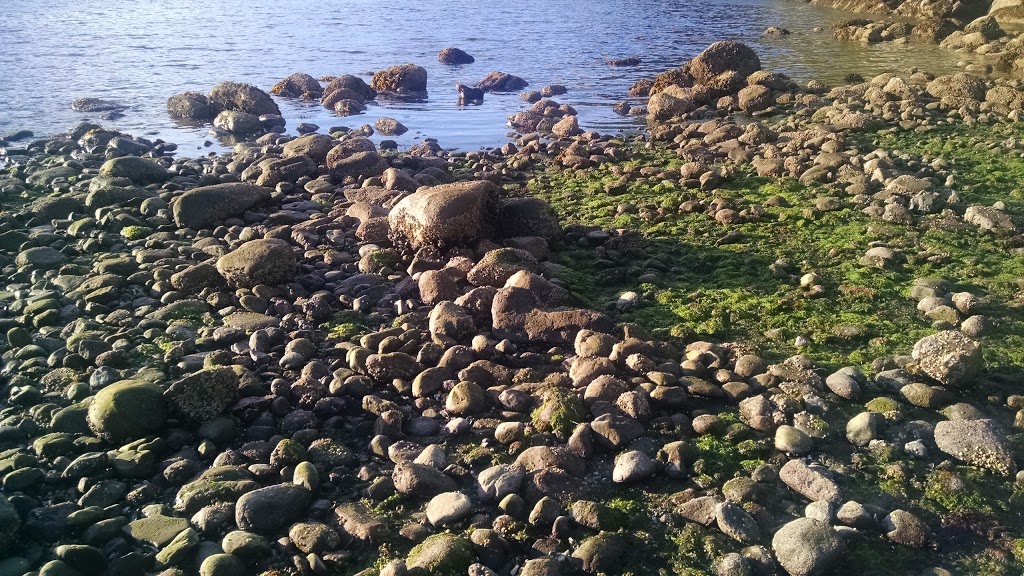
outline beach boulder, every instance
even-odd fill
[[[236,287],[251,288],[260,284],[273,286],[291,281],[295,273],[297,262],[289,244],[281,240],[271,239],[258,239],[244,243],[237,249],[221,257],[216,264],[217,268],[229,285]]]
[[[225,219],[238,216],[250,209],[269,200],[272,191],[268,188],[242,183],[227,183],[195,188],[184,193],[173,205],[172,214],[178,227],[199,229],[208,227]]]
[[[690,66],[690,72],[699,83],[707,83],[717,76],[727,72],[735,72],[744,78],[761,69],[761,62],[756,53],[749,47],[741,43],[733,41],[720,41],[714,43],[691,61]]]
[[[498,208],[497,189],[494,184],[484,181],[472,181],[434,186],[409,195],[394,206],[388,216],[392,239],[396,244],[416,250],[425,246],[447,247],[473,245],[479,240],[488,237],[495,227]]]

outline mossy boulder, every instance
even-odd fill
[[[180,533],[189,527],[188,519],[159,515],[139,519],[129,523],[125,530],[134,540],[147,543],[155,547],[160,548],[168,544]]]
[[[259,284],[272,285],[283,284],[293,279],[297,265],[297,261],[288,243],[275,239],[259,239],[244,243],[237,249],[221,257],[216,264],[217,269],[231,286],[251,288]]]
[[[171,384],[164,395],[173,411],[180,416],[188,420],[199,423],[212,419],[218,415],[234,402],[238,392],[239,376],[230,368],[215,368],[213,369],[204,369],[189,375]]]
[[[583,541],[573,554],[573,557],[581,561],[585,572],[590,573],[617,573],[628,548],[628,541],[619,533],[602,532]]]
[[[577,424],[588,420],[588,412],[580,398],[571,390],[563,388],[551,388],[544,393],[544,400],[540,407],[535,410],[532,415],[533,424],[540,431],[552,431],[565,437],[571,433]]]
[[[227,183],[195,188],[184,193],[173,204],[172,211],[175,222],[179,227],[200,229],[209,227],[225,219],[238,216],[270,199],[272,191],[268,188],[243,183]]]
[[[431,536],[410,551],[407,562],[410,574],[436,576],[461,576],[467,573],[468,568],[476,559],[471,542],[465,538],[446,533]]]
[[[159,431],[165,424],[167,417],[167,406],[160,387],[151,383],[134,380],[115,382],[97,393],[89,408],[88,415],[89,428],[98,436],[112,442],[122,442],[135,439]]]
[[[165,182],[169,177],[168,172],[164,167],[152,160],[134,156],[124,156],[106,161],[100,168],[100,175],[112,177],[122,177],[130,179],[134,184],[145,185]]]

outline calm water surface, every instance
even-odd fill
[[[870,74],[916,66],[938,73],[955,70],[958,56],[932,46],[840,43],[813,29],[850,15],[789,0],[508,0],[501,2],[450,0],[444,2],[351,0],[141,0],[128,2],[101,0],[5,0],[0,15],[0,133],[27,128],[39,135],[55,134],[96,115],[74,112],[69,105],[79,96],[112,99],[128,106],[123,118],[102,123],[135,134],[177,142],[184,154],[196,155],[212,137],[207,126],[184,126],[166,115],[166,98],[184,90],[205,91],[223,79],[248,82],[266,89],[293,71],[318,76],[351,73],[366,76],[375,69],[412,61],[428,69],[429,100],[418,104],[378,102],[362,115],[341,119],[320,106],[278,99],[291,131],[302,121],[325,127],[370,125],[379,116],[393,116],[411,128],[398,142],[408,146],[427,136],[437,138],[443,146],[468,150],[501,145],[507,138],[506,116],[526,106],[514,95],[487,95],[482,106],[459,107],[454,83],[474,84],[488,72],[496,69],[524,77],[534,90],[552,82],[568,86],[569,93],[555,99],[578,108],[583,128],[615,133],[636,128],[638,119],[617,117],[610,109],[636,80],[681,64],[715,40],[732,39],[752,44],[767,69],[784,72],[798,80],[837,82],[850,72]],[[458,45],[476,58],[475,64],[452,68],[436,61],[439,49]],[[631,68],[612,68],[604,60],[639,55],[644,64]],[[792,36],[761,39],[763,29],[775,25],[791,29]]]

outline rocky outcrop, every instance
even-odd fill
[[[733,72],[744,78],[761,69],[760,59],[752,49],[740,43],[731,41],[721,41],[712,44],[690,62],[690,72],[696,81],[707,84],[723,74]]]

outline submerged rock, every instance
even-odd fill
[[[73,101],[72,105],[72,109],[79,112],[98,112],[124,110],[127,106],[116,102],[98,98],[90,98],[79,98]]]

